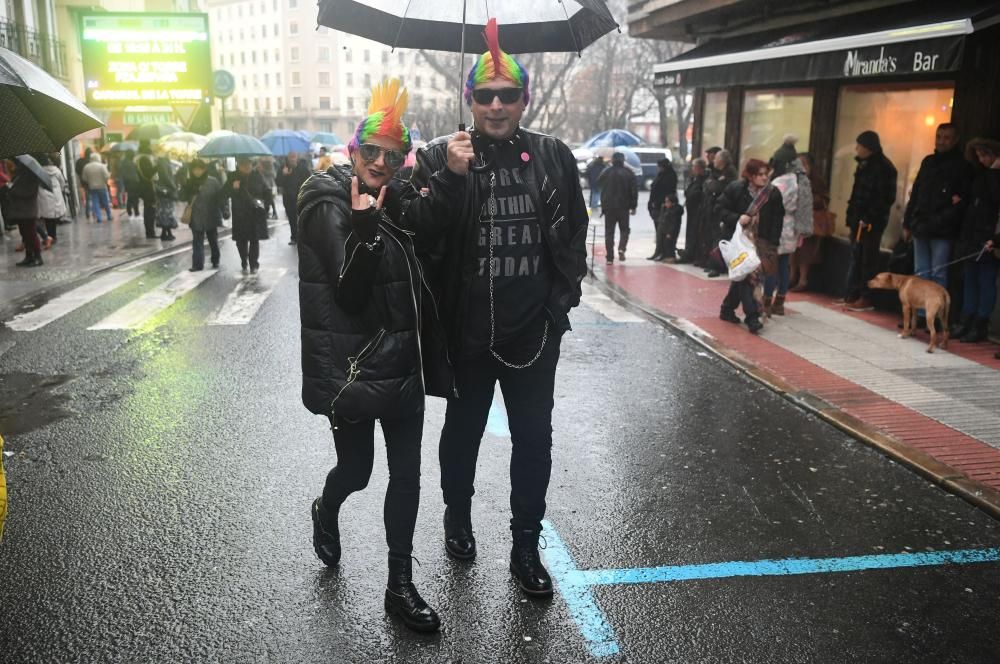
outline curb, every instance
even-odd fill
[[[6,319],[11,313],[16,312],[25,303],[38,296],[47,294],[52,291],[65,289],[70,290],[97,275],[114,270],[133,262],[155,258],[161,255],[165,256],[174,252],[179,248],[190,247],[193,243],[193,239],[180,241],[168,247],[164,247],[144,254],[133,256],[127,259],[98,268],[89,270],[70,280],[59,282],[24,295],[9,301],[0,306],[0,320]],[[232,232],[231,227],[227,227],[217,236],[221,239],[230,237]],[[268,223],[268,229],[273,229],[288,221],[279,219],[277,223]],[[269,218],[269,222],[276,221]],[[0,328],[4,324],[0,322]]]
[[[1000,521],[1000,492],[968,477],[961,472],[900,440],[886,434],[869,424],[843,411],[809,391],[800,390],[769,370],[755,364],[743,355],[712,338],[701,334],[685,321],[642,303],[622,288],[609,282],[591,270],[590,274],[593,284],[618,303],[642,313],[694,343],[807,412],[813,414],[851,436],[911,469],[945,490],[962,498]]]

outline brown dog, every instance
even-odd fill
[[[927,353],[933,353],[936,345],[946,350],[949,338],[948,324],[950,305],[950,297],[946,289],[932,281],[917,277],[884,272],[877,275],[867,283],[870,288],[898,290],[902,307],[903,329],[898,337],[903,338],[912,336],[916,323],[918,309],[924,309],[930,336],[930,343],[927,349]],[[942,341],[937,343],[936,317],[942,320]]]

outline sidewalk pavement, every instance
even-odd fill
[[[725,278],[709,279],[701,269],[690,265],[664,265],[643,259],[653,251],[653,242],[645,238],[630,242],[628,260],[605,267],[603,237],[596,235],[594,275],[613,294],[642,309],[790,399],[1000,518],[1000,360],[994,359],[996,344],[964,344],[952,339],[948,349],[927,354],[928,332],[920,332],[910,339],[898,339],[897,316],[884,312],[851,313],[834,304],[831,296],[790,293],[785,305],[787,315],[769,319],[759,336],[751,335],[745,327],[719,320],[719,306],[730,284]]]

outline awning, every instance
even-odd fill
[[[958,1],[946,7],[900,17],[900,8],[856,15],[823,25],[799,26],[794,33],[750,35],[708,42],[666,63],[654,66],[655,85],[659,87],[719,87],[804,82],[826,79],[868,79],[953,72],[961,66],[964,42],[967,35],[992,23],[998,17],[995,3]]]

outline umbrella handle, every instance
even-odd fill
[[[484,161],[481,165],[474,163],[470,165],[470,170],[474,173],[483,173],[492,170],[493,166],[493,160],[492,159]],[[458,130],[462,133],[467,131],[465,123],[459,123]],[[490,148],[495,151],[497,146],[491,144]]]

